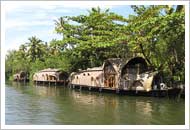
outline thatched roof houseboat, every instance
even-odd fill
[[[49,69],[45,69],[35,73],[33,76],[33,81],[40,83],[52,83],[50,82],[57,83],[66,83],[68,78],[68,73],[60,70],[61,69],[55,69],[47,68]]]
[[[130,59],[125,62],[118,58],[114,58],[106,60],[105,61],[101,67],[97,67],[85,70],[81,70],[78,72],[72,73],[70,76],[70,81],[71,85],[78,85],[94,87],[99,87],[111,89],[116,90],[114,89],[127,90],[139,90],[148,91],[152,89],[152,85],[154,76],[156,73],[151,70],[150,70],[145,59],[141,57],[135,57]]]
[[[13,75],[13,81],[25,82],[29,81],[29,74],[27,72],[21,71],[20,72]]]
[[[119,88],[119,81],[120,73],[120,69],[123,63],[121,59],[119,58],[110,58],[112,59],[105,60],[105,62],[103,64],[103,71],[104,79],[104,83],[103,87],[114,88],[112,89]]]
[[[86,70],[79,70],[79,72],[71,73],[70,78],[70,83],[72,84],[76,84],[86,86],[103,86],[103,71],[102,67],[97,67],[93,68],[89,68]]]
[[[135,57],[130,59],[126,62],[126,63],[122,65],[120,76],[120,84],[121,88],[125,89],[134,90],[144,90],[148,91],[152,89],[152,87],[153,79],[157,72],[153,71],[148,65],[145,59],[141,57]]]
[[[118,83],[119,71],[119,67],[121,63],[121,60],[117,58],[113,58],[115,59],[109,59],[105,61],[103,65],[99,67],[89,68],[85,70],[79,70],[79,72],[72,73],[70,76],[70,84],[86,86],[95,87],[103,87],[113,89],[117,88],[118,86],[117,81]]]

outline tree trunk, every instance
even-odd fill
[[[143,48],[142,44],[139,44],[141,51],[144,57],[148,63],[152,66],[152,64],[146,55]]]

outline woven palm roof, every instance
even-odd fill
[[[60,71],[60,69],[56,69],[48,68],[40,71],[41,72],[56,72]]]

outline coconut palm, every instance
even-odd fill
[[[28,39],[29,41],[30,42],[26,43],[28,47],[28,56],[30,60],[30,61],[34,62],[37,58],[41,59],[43,57],[44,49],[44,45],[42,44],[42,40],[39,39],[34,36]]]

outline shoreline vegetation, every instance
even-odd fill
[[[8,51],[5,61],[5,72],[6,80],[13,80],[13,74],[17,73],[21,71],[27,72],[30,76],[30,81],[35,73],[46,68],[59,68],[59,69],[69,73],[76,72],[80,69],[85,70],[85,69],[100,66],[106,59],[115,58],[127,59],[138,55],[143,57],[146,61],[154,70],[159,72],[167,86],[173,87],[177,84],[185,84],[185,11],[184,13],[185,7],[182,5],[173,6],[161,5],[153,5],[151,6],[131,6],[135,13],[127,18],[121,15],[109,11],[109,9],[103,10],[98,7],[90,9],[87,15],[69,16],[60,17],[55,23],[55,32],[63,36],[61,40],[53,39],[48,43],[41,40],[35,36],[30,37],[27,41],[20,46],[18,50],[12,50]]]

